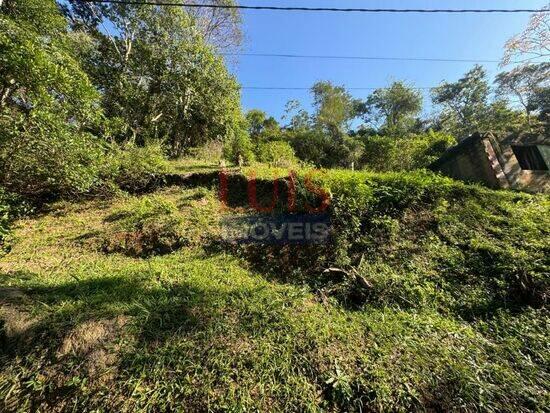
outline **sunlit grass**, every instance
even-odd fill
[[[542,198],[472,189],[499,200],[497,207],[481,206],[474,197],[464,204],[437,202],[435,213],[444,237],[440,239],[420,225],[422,215],[378,219],[375,229],[392,241],[358,267],[373,286],[368,299],[359,307],[351,307],[337,295],[325,291],[296,271],[277,276],[287,268],[274,256],[256,256],[257,262],[218,244],[220,207],[215,188],[172,188],[148,195],[53,205],[49,213],[16,222],[12,251],[0,260],[0,300],[3,324],[0,379],[0,411],[88,411],[93,409],[116,411],[392,411],[431,410],[542,411],[548,400],[548,314],[544,308],[497,309],[490,316],[468,320],[458,315],[489,298],[488,292],[469,280],[472,264],[464,261],[464,239],[485,252],[487,237],[496,237],[493,253],[502,255],[507,242],[514,260],[513,242],[524,255],[543,248],[539,221],[549,204]],[[100,240],[118,224],[112,217],[123,212],[133,225],[151,217],[149,201],[156,199],[182,220],[190,243],[173,253],[140,258],[102,252]],[[373,206],[372,196],[398,197],[402,187],[421,189],[422,194],[447,185],[461,192],[463,185],[424,176],[330,172],[322,183],[334,193],[356,195]],[[464,277],[464,290],[449,282],[450,277]],[[304,259],[304,271],[319,258],[311,254]],[[401,235],[392,239],[391,230]]]

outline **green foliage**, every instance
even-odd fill
[[[142,144],[149,139],[156,139],[166,144],[170,154],[175,157],[180,156],[190,148],[199,146],[212,139],[228,139],[239,131],[242,126],[240,119],[239,87],[233,76],[228,73],[223,61],[206,42],[196,26],[196,22],[183,8],[157,7],[149,5],[117,5],[106,5],[96,11],[104,20],[114,27],[117,36],[106,36],[100,28],[99,19],[84,27],[98,45],[83,56],[87,69],[98,88],[103,91],[103,104],[107,117],[122,117],[128,126],[127,136],[122,137]]]
[[[357,113],[358,101],[354,100],[350,94],[343,87],[335,86],[330,82],[326,81],[314,84],[311,90],[316,110],[314,118],[317,127],[327,132],[334,139],[339,139],[348,127],[349,129],[349,124],[353,118],[357,117]]]
[[[251,136],[259,136],[262,132],[264,128],[264,125],[267,119],[267,114],[260,110],[254,109],[247,112],[245,117],[248,125],[248,131]]]
[[[298,160],[291,145],[286,142],[280,141],[274,141],[270,142],[259,144],[257,160],[266,163],[276,167],[289,167],[297,164]]]
[[[433,90],[433,103],[443,106],[443,111],[441,115],[441,120],[444,130],[448,131],[460,140],[465,138],[476,131],[482,126],[484,117],[487,109],[487,104],[489,93],[489,87],[487,82],[485,70],[477,64],[474,68],[464,75],[464,77],[453,83],[444,83]]]
[[[299,159],[316,166],[329,168],[338,167],[351,168],[353,163],[357,169],[364,149],[362,142],[357,139],[342,135],[336,140],[317,129],[313,130],[300,130],[287,133],[286,137],[296,153]]]
[[[496,76],[495,82],[498,86],[497,90],[497,94],[504,97],[512,96],[513,98],[517,99],[525,111],[528,123],[531,124],[531,116],[532,112],[538,112],[539,116],[544,111],[537,102],[541,91],[544,87],[548,87],[550,74],[550,63],[541,63],[537,64],[527,64],[521,65],[507,72],[503,72]]]
[[[81,134],[68,128],[64,120],[58,119],[55,115],[37,110],[33,111],[32,117],[21,122],[9,122],[10,131],[25,129],[17,137],[8,135],[6,144],[0,149],[0,157],[3,162],[0,178],[4,186],[11,191],[35,200],[43,200],[53,196],[65,196],[82,194],[89,191],[98,183],[102,160],[104,152],[101,142],[89,134]]]
[[[422,94],[418,91],[407,85],[402,82],[395,82],[388,88],[375,90],[365,102],[365,107],[366,117],[378,122],[382,119],[382,133],[390,135],[397,135],[409,132],[415,124],[415,117],[422,111]]]
[[[186,227],[202,232],[217,227],[211,219],[218,207],[214,192],[205,188],[167,190],[150,197],[132,198],[110,208],[104,201],[57,205],[52,213],[30,218],[15,227],[17,242],[8,257],[0,259],[0,287],[8,304],[0,316],[4,326],[3,345],[0,349],[0,408],[6,411],[47,407],[54,401],[59,410],[100,410],[108,406],[118,411],[226,410],[277,411],[453,411],[521,412],[544,411],[548,403],[548,308],[548,198],[469,186],[427,172],[379,174],[335,170],[314,174],[314,180],[332,193],[333,242],[327,246],[261,247],[255,260],[245,254],[246,246],[221,248],[214,238],[202,239],[200,246],[186,243],[169,254],[141,254],[139,259],[118,254],[99,254],[89,239],[112,229],[113,233],[137,233],[150,224],[182,215]],[[299,172],[300,186],[307,171]],[[327,267],[343,271],[325,273]]]
[[[184,245],[185,241],[182,234],[182,219],[177,213],[177,208],[175,204],[158,196],[150,196],[130,200],[124,205],[115,210],[106,220],[115,222],[115,227],[113,231],[106,234],[103,240],[103,250],[110,253],[117,252],[139,257],[172,252]]]
[[[97,94],[79,64],[74,51],[76,46],[70,39],[54,1],[42,2],[31,0],[16,3],[10,1],[5,12],[0,17],[0,83],[0,164],[0,181],[8,190],[33,198],[42,198],[53,195],[77,194],[87,191],[95,184],[102,150],[100,142],[85,131],[99,121]]]
[[[9,232],[9,227],[11,219],[10,214],[11,210],[9,205],[6,199],[5,200],[6,196],[3,189],[0,187],[0,252],[5,249],[5,241],[8,236]]]
[[[428,307],[470,318],[486,316],[500,308],[512,309],[545,306],[550,292],[544,256],[548,253],[547,217],[550,205],[547,198],[492,191],[465,185],[428,173],[373,175],[343,171],[331,171],[318,177],[318,183],[332,193],[331,220],[334,237],[330,245],[316,249],[317,262],[313,265],[305,258],[313,253],[307,250],[285,265],[294,265],[312,276],[311,282],[317,286],[328,281],[325,277],[318,278],[324,268],[336,267],[347,268],[350,274],[361,274],[372,287],[363,291],[354,284],[345,283],[331,291],[342,291],[344,301],[349,303],[376,302],[386,306],[390,304],[420,309]],[[266,267],[279,269],[283,274],[291,269],[280,263],[268,263]]]
[[[498,91],[501,96],[510,93],[513,88],[517,97],[524,102],[527,116],[510,108],[506,102],[501,100],[489,101],[490,90],[485,71],[481,66],[476,66],[455,83],[444,83],[432,91],[432,99],[435,104],[441,105],[443,109],[436,121],[436,126],[440,129],[455,136],[460,141],[475,132],[484,131],[493,131],[499,133],[520,132],[530,129],[530,114],[527,96],[521,96],[527,92],[522,84],[525,80],[520,79],[525,73],[518,74],[514,72],[502,74],[496,80],[501,84]]]
[[[161,179],[163,174],[168,171],[168,165],[164,155],[163,148],[158,144],[152,143],[142,147],[130,144],[120,147],[113,145],[108,159],[105,178],[112,181],[122,189],[131,192],[140,192],[150,188]]]
[[[431,131],[421,135],[410,135],[405,137],[372,136],[365,139],[365,146],[364,155],[361,160],[361,164],[364,168],[375,171],[404,171],[425,168],[443,154],[445,150],[456,143],[455,139],[449,135],[443,133]]]
[[[247,164],[254,160],[253,144],[251,140],[249,135],[241,130],[236,132],[233,136],[224,143],[224,157],[231,162],[238,165],[241,161]]]
[[[289,141],[299,159],[317,166],[326,165],[325,161],[327,154],[330,150],[330,140],[322,132],[314,130],[301,130],[290,134],[291,136]]]
[[[261,144],[271,140],[275,140],[280,139],[282,134],[278,122],[272,117],[268,118],[265,112],[253,109],[247,112],[245,117],[247,125],[248,132],[253,143],[257,147]]]

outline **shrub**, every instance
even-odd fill
[[[244,131],[239,130],[230,138],[225,142],[224,147],[224,157],[229,161],[235,164],[239,164],[239,159],[242,159],[244,163],[249,163],[254,160],[253,145],[251,140],[248,134]]]
[[[302,160],[317,166],[328,166],[326,160],[326,154],[330,149],[330,141],[322,132],[314,130],[306,130],[294,133],[290,140],[290,142],[297,156]]]
[[[158,144],[150,144],[143,147],[139,147],[132,144],[128,144],[121,148],[117,147],[113,147],[112,152],[107,163],[105,173],[107,178],[113,180],[115,184],[124,190],[135,193],[147,190],[162,178],[162,175],[168,170],[168,165],[163,153],[162,147]]]
[[[0,162],[2,166],[0,173],[0,180],[6,189],[12,192],[37,201],[55,197],[73,196],[85,193],[98,183],[104,149],[99,140],[70,126],[65,125],[64,121],[51,117],[48,113],[35,111],[32,118],[23,123],[13,120],[4,123],[0,138],[5,144],[0,147]]]
[[[3,188],[0,188],[0,256],[3,250],[4,252],[9,251],[10,245],[10,225],[13,219],[22,216],[27,215],[32,212],[32,207],[19,196],[15,194],[6,192]]]
[[[218,140],[212,140],[199,147],[190,149],[188,154],[195,160],[200,160],[212,162],[216,162],[220,161],[223,157],[223,151],[224,147],[222,142]]]
[[[258,159],[260,162],[264,162],[276,167],[289,167],[298,163],[298,161],[292,148],[287,142],[279,141],[273,141],[266,143],[261,143],[258,148]]]
[[[379,136],[368,137],[365,141],[365,148],[364,155],[361,161],[365,168],[375,171],[404,171],[425,168],[431,163],[440,157],[446,149],[456,143],[455,139],[449,135],[430,131],[426,134],[403,137]]]
[[[275,248],[268,253],[250,247],[251,257],[269,256],[271,260],[262,259],[262,268],[286,277],[286,273],[300,274],[295,279],[306,280],[318,288],[328,288],[346,305],[357,306],[366,303],[418,308],[430,307],[444,308],[446,312],[454,312],[464,318],[475,318],[499,308],[523,308],[527,306],[538,308],[547,304],[550,290],[544,257],[549,253],[547,243],[548,214],[544,213],[548,206],[547,198],[486,189],[457,182],[428,172],[377,174],[342,171],[328,171],[315,177],[317,182],[333,195],[330,210],[332,231],[330,242],[320,245],[289,247],[293,252],[288,259],[288,251]],[[323,272],[329,268],[339,268],[343,277]],[[365,289],[358,285],[363,281],[371,287]],[[296,205],[303,204],[299,198]],[[304,197],[299,190],[297,196]]]
[[[362,142],[355,138],[343,135],[338,139],[333,138],[319,130],[306,130],[293,133],[290,138],[290,142],[297,155],[301,160],[319,167],[332,168],[338,167],[345,168],[358,167],[364,150]]]
[[[186,242],[182,234],[182,220],[177,211],[177,207],[171,202],[159,196],[148,196],[142,198],[132,199],[112,213],[106,220],[114,223],[113,231],[109,231],[103,238],[103,251],[110,253],[115,252],[137,257],[144,257],[152,255],[169,253],[183,246]]]

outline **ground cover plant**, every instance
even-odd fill
[[[228,246],[220,236],[220,216],[233,212],[220,209],[217,184],[163,189],[149,195],[55,204],[48,213],[15,222],[12,251],[1,259],[2,345],[0,383],[0,402],[3,411],[87,411],[98,410],[137,411],[341,411],[479,411],[544,411],[548,403],[548,253],[548,197],[493,191],[424,173],[377,174],[330,171],[316,175],[314,182],[332,194],[333,244],[311,248],[279,247]],[[134,229],[160,217],[178,217],[186,241],[166,253],[138,256],[100,249],[101,241],[115,229]],[[266,169],[257,174],[275,176],[277,172]],[[307,173],[298,171],[298,181]]]
[[[291,100],[279,120],[260,110],[241,111],[241,87],[227,64],[235,60],[242,35],[236,0],[215,0],[215,9],[131,2],[93,3],[77,0],[0,0],[0,412],[412,412],[546,412],[550,403],[550,315],[547,308],[550,291],[550,197],[492,190],[455,181],[424,171],[452,145],[481,130],[523,138],[548,132],[550,64],[527,59],[542,44],[550,13],[534,14],[526,31],[508,42],[504,64],[521,61],[495,77],[494,87],[484,68],[477,65],[455,81],[443,81],[431,90],[432,108],[422,108],[425,99],[414,85],[397,80],[359,100],[343,86],[322,80],[312,85],[310,107]],[[228,224],[325,210],[331,227],[327,242],[300,245],[240,243],[228,235]]]

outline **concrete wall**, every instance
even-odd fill
[[[483,143],[480,139],[476,139],[462,145],[451,155],[442,160],[436,168],[445,175],[459,180],[482,183],[493,188],[500,188],[501,184],[491,166]]]
[[[431,169],[439,171],[450,177],[468,182],[478,182],[492,188],[509,188],[531,192],[541,192],[550,193],[550,171],[540,171],[522,170],[512,149],[512,145],[543,145],[541,152],[546,162],[550,167],[550,161],[548,157],[550,153],[550,139],[543,136],[527,136],[515,137],[511,135],[500,139],[491,134],[474,134],[450,150],[431,166]]]
[[[545,142],[543,137],[535,137],[522,139],[520,138],[506,138],[499,140],[491,135],[487,137],[496,152],[499,162],[511,188],[531,192],[539,192],[550,193],[550,171],[544,171],[522,170],[512,149],[512,145],[538,145],[543,146]],[[547,152],[543,148],[541,155],[546,158]],[[548,166],[549,159],[545,159]]]

